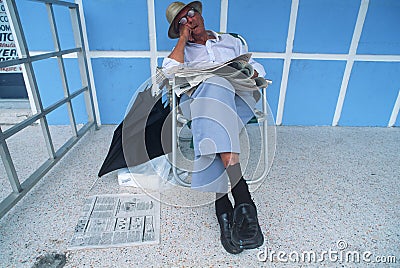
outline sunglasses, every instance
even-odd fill
[[[193,18],[195,15],[196,10],[193,8],[189,10],[186,15],[181,18],[178,23],[181,25],[185,25],[188,21],[187,17]]]

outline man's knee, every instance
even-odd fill
[[[233,165],[239,163],[239,154],[237,153],[227,152],[223,152],[225,153],[220,153],[220,156],[223,164],[225,168],[229,166],[229,165]]]

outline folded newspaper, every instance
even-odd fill
[[[254,74],[254,70],[251,64],[248,63],[251,57],[251,53],[246,53],[221,64],[199,62],[195,63],[187,63],[164,70],[166,76],[169,77],[173,75],[175,76],[175,83],[174,92],[179,96],[185,93],[190,94],[191,91],[202,82],[207,79],[214,76],[218,76],[226,78],[236,90],[243,91],[258,91],[259,88],[265,87],[268,85],[266,80],[262,77],[251,78]]]

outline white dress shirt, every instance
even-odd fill
[[[208,39],[205,45],[195,43],[187,42],[185,48],[184,55],[184,59],[185,63],[192,62],[190,63],[200,62],[221,64],[240,55],[247,53],[246,49],[245,49],[240,40],[241,39],[236,38],[229,34],[219,34],[213,31],[207,31],[209,35],[215,36],[215,39]],[[264,77],[266,73],[263,66],[251,58],[249,62],[258,73],[258,76]],[[163,61],[162,67],[167,69],[173,67],[183,64],[171,58],[166,57]]]

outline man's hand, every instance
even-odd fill
[[[179,30],[180,30],[180,39],[183,39],[185,43],[188,41],[194,41],[193,37],[192,36],[192,30],[188,24],[181,26]]]
[[[182,25],[184,26],[180,26],[179,30],[180,32],[180,36],[176,45],[168,57],[173,59],[181,63],[185,62],[184,61],[184,51],[187,41],[193,41],[192,32],[191,28],[187,25]]]
[[[181,63],[185,62],[184,61],[184,49],[188,41],[193,42],[194,42],[194,39],[192,35],[192,29],[189,25],[189,23],[185,25],[180,26],[179,30],[180,32],[180,36],[178,40],[177,44],[173,50],[168,57],[173,59]]]
[[[258,77],[258,73],[254,68],[254,73],[252,77],[250,78],[253,78]]]

